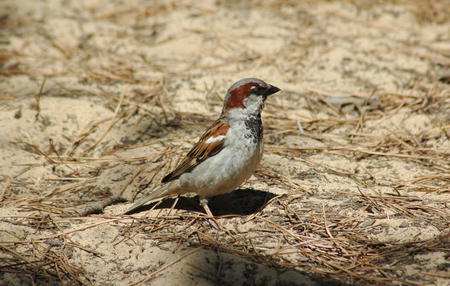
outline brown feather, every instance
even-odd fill
[[[253,82],[249,82],[249,83],[244,84],[230,91],[230,95],[227,102],[226,101],[225,110],[229,110],[235,108],[245,108],[244,103],[245,98],[251,93],[251,88],[254,86],[258,86],[258,83]]]
[[[225,139],[220,140],[209,143],[205,143],[209,138],[214,137],[226,135],[230,126],[221,120],[219,119],[203,134],[199,140],[188,153],[181,163],[170,173],[162,179],[163,184],[178,178],[183,174],[192,170],[199,164],[210,157],[214,156],[222,150],[224,146]]]

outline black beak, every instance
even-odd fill
[[[274,86],[270,85],[262,92],[262,95],[267,96],[271,95],[279,91],[280,91],[280,89]]]

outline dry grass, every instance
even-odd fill
[[[445,1],[389,1],[388,8],[374,1],[336,1],[367,16],[351,17],[344,11],[304,12],[328,3],[304,2],[257,1],[251,7],[260,13],[270,13],[287,21],[279,23],[283,45],[277,50],[262,51],[246,39],[268,41],[272,39],[256,28],[245,30],[190,27],[180,31],[168,31],[151,17],[164,17],[175,11],[189,11],[190,17],[211,17],[216,11],[210,7],[186,2],[161,3],[157,2],[143,5],[110,6],[106,9],[84,7],[85,22],[115,24],[109,34],[104,30],[80,35],[76,44],[63,41],[38,20],[14,14],[0,17],[1,36],[12,40],[0,49],[1,112],[13,111],[17,121],[32,113],[29,134],[1,144],[24,155],[10,167],[17,171],[0,176],[0,206],[16,210],[0,216],[1,223],[21,231],[1,229],[0,251],[2,279],[16,275],[25,283],[105,285],[109,280],[99,281],[75,259],[74,252],[81,251],[102,259],[106,254],[76,241],[72,235],[108,224],[119,231],[113,245],[137,244],[144,237],[151,237],[151,243],[160,246],[169,243],[195,247],[181,257],[149,271],[130,285],[143,285],[203,247],[226,252],[278,269],[294,269],[321,281],[346,284],[405,285],[433,284],[450,279],[448,269],[410,272],[410,266],[422,267],[415,256],[430,253],[448,253],[450,242],[448,201],[450,172],[449,131],[450,89],[439,74],[450,65],[446,48],[420,39],[420,43],[394,39],[394,29],[413,33],[412,28],[384,25],[365,19],[396,13],[412,13],[418,23],[444,25],[448,23],[449,8]],[[154,187],[165,173],[172,168],[191,142],[187,139],[200,132],[220,109],[222,91],[243,68],[267,76],[276,73],[278,81],[285,83],[284,98],[269,100],[264,114],[267,159],[250,184],[254,189],[227,197],[236,209],[226,209],[219,199],[214,210],[225,230],[217,231],[192,200],[168,200],[154,207],[160,211],[156,217],[117,216],[113,205],[111,213],[86,216],[104,210],[107,206],[140,196],[145,186]],[[330,32],[315,19],[321,15],[355,25],[374,34],[373,39],[388,42],[355,54],[355,61],[338,71],[357,88],[349,92],[345,86],[322,85],[320,79],[309,76],[307,71],[321,65],[320,58],[331,51],[328,40],[350,44],[354,39],[347,35]],[[55,125],[46,112],[43,100],[60,97],[80,100],[105,108],[101,117],[93,116],[87,125],[77,123],[73,134],[45,135],[45,130]],[[213,41],[219,50],[212,59],[202,61],[202,54],[153,57],[137,50],[157,48],[171,42],[198,36],[205,40],[205,55],[209,50],[208,41]],[[416,237],[380,240],[379,234],[391,226],[385,222],[391,219],[419,229]],[[194,110],[181,109],[174,94],[189,87],[200,95],[193,100]],[[407,55],[427,68],[403,68],[390,63],[389,55]],[[36,49],[17,50],[12,41],[34,32]],[[388,75],[398,90],[382,87],[375,77],[362,73],[368,70]],[[248,5],[241,1],[218,1],[218,7],[232,14]],[[417,130],[401,122],[421,117],[428,119],[426,126]],[[27,88],[20,90],[6,83],[27,77]],[[116,49],[89,39],[103,36],[114,43]],[[305,63],[310,65],[299,72],[307,79],[300,88],[297,84],[299,67]],[[131,43],[136,47],[125,59],[121,49]],[[430,226],[440,233],[421,238]],[[217,73],[203,86],[197,79]],[[52,51],[47,54],[38,52],[43,47]],[[294,33],[296,23],[304,33]],[[411,175],[398,173],[410,169]],[[28,173],[45,174],[38,178]],[[219,81],[220,76],[227,78],[226,83]]]

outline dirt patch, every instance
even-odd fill
[[[449,162],[450,91],[447,71],[450,65],[449,5],[444,1],[388,1],[379,5],[368,1],[304,1],[300,3],[276,1],[95,1],[3,1],[0,6],[0,284],[11,285],[125,285],[339,285],[343,284],[378,285],[446,285],[450,279],[449,236],[450,167]],[[284,90],[268,100],[263,116],[265,127],[265,154],[258,172],[235,193],[212,199],[210,206],[224,230],[216,230],[193,197],[170,198],[130,216],[120,216],[134,200],[158,185],[162,177],[172,168],[220,112],[224,92],[234,82],[245,77],[258,77]],[[123,197],[130,202],[111,204],[105,199]],[[87,215],[100,201],[100,213]]]

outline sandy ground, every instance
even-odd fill
[[[322,1],[55,1],[12,1],[0,1],[0,285],[357,285],[448,285],[450,280],[449,237],[449,209],[450,45],[448,1]],[[120,215],[134,200],[158,185],[161,178],[170,170],[220,112],[223,95],[230,84],[243,77],[258,77],[284,90],[268,100],[264,113],[266,153],[256,174],[235,193],[211,200],[210,206],[223,229],[218,230],[202,211],[195,197],[169,198],[151,211],[150,206],[130,216]],[[92,203],[103,202],[104,210],[88,215]],[[110,205],[108,200],[116,195],[127,200]]]

